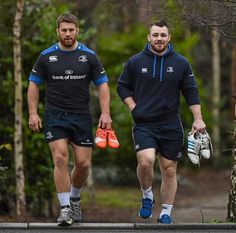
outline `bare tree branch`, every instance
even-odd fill
[[[235,30],[236,22],[236,0],[200,0],[196,1],[182,0],[176,0],[177,4],[179,5],[182,10],[182,20],[193,26],[201,27],[202,26],[206,26],[218,31],[225,37],[236,38],[236,28]]]

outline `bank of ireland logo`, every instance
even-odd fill
[[[80,61],[78,62],[87,62],[87,56],[86,55],[83,55],[79,56],[78,60]]]
[[[73,70],[65,70],[65,74],[69,75],[72,74],[73,74]]]

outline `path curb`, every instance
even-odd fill
[[[182,230],[195,230],[206,229],[210,230],[219,229],[236,229],[236,224],[234,223],[224,224],[218,223],[220,224],[213,224],[205,223],[201,224],[197,223],[191,223],[173,224],[150,224],[134,223],[134,228],[137,229],[141,230],[142,229],[163,229]]]
[[[75,223],[68,227],[63,227],[65,228],[82,229],[135,229],[139,230],[150,229],[157,229],[161,230],[161,229],[184,230],[195,230],[206,229],[210,230],[219,229],[235,229],[236,231],[236,223],[216,223],[212,224],[206,223],[201,224],[197,223],[169,224],[164,224],[132,223]],[[0,229],[55,229],[62,228],[57,225],[57,223],[0,223]]]

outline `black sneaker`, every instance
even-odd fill
[[[70,203],[72,212],[72,216],[71,216],[73,220],[73,221],[78,222],[80,222],[82,220],[82,216],[81,205],[80,206],[81,201],[80,198],[70,198]]]

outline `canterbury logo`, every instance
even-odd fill
[[[58,60],[57,56],[50,56],[49,59],[50,62],[54,62],[58,61]]]
[[[142,68],[141,72],[143,73],[147,73],[148,69],[147,71],[147,68]]]

